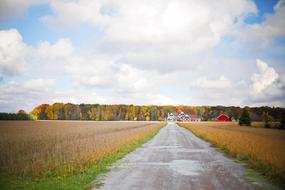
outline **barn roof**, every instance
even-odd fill
[[[229,117],[229,116],[225,114],[220,114],[217,118],[217,119],[223,116],[227,117],[228,119]]]

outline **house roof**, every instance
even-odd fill
[[[190,115],[188,116],[192,119],[200,119],[200,116],[196,115],[192,114],[194,115]]]

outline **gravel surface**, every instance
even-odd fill
[[[166,127],[162,128],[158,134],[150,141],[125,157],[119,161],[112,167],[110,172],[100,178],[99,180],[101,184],[100,189],[128,190],[137,189],[210,189],[236,189],[240,190],[247,189],[255,189],[252,185],[244,179],[243,174],[246,168],[219,152],[208,143],[198,138],[189,131],[180,127],[173,123],[169,123]]]

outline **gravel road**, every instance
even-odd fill
[[[137,189],[198,189],[196,190],[205,189],[209,190],[216,189],[236,189],[240,190],[247,189],[255,189],[244,179],[243,174],[246,169],[241,165],[220,153],[208,143],[194,136],[191,132],[172,123],[165,127],[150,141],[141,147],[137,149],[118,162],[112,167],[110,172],[100,178],[102,185],[100,189],[128,190]]]

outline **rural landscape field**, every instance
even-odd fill
[[[1,189],[29,189],[33,187],[37,189],[48,189],[61,188],[69,189],[73,187],[76,188],[77,183],[72,183],[64,187],[64,182],[56,181],[67,176],[78,175],[97,165],[98,168],[93,171],[91,179],[85,176],[86,180],[78,184],[79,188],[92,182],[96,175],[96,172],[103,170],[106,165],[99,162],[104,158],[120,156],[120,150],[132,145],[134,147],[154,135],[165,124],[161,123],[137,122],[105,122],[63,121],[0,121],[0,148],[1,152],[0,159],[1,182],[0,185]],[[42,185],[35,182],[30,184],[28,179],[36,179],[40,180],[49,178],[54,179],[50,187],[48,183]],[[19,183],[13,183],[12,179],[19,179]],[[132,151],[132,146],[128,148]]]
[[[52,104],[41,104],[34,107],[29,113],[22,109],[15,113],[0,113],[0,189],[7,189],[149,189],[190,189],[190,187],[197,189],[284,189],[285,133],[285,108],[264,106],[263,107],[213,106],[132,105],[77,104],[56,102]]]
[[[0,166],[1,176],[0,185],[1,189],[85,189],[100,188],[105,182],[107,190],[109,181],[100,182],[99,175],[109,171],[109,167],[124,156],[154,137],[166,124],[169,129],[173,124],[173,120],[168,125],[164,122],[126,121],[61,121],[57,120],[51,121],[0,121],[0,148],[1,152],[0,159]],[[251,127],[243,126],[239,126],[237,122],[183,122],[179,121],[178,125],[183,128],[189,129],[188,133],[192,132],[197,136],[213,144],[222,151],[235,159],[244,163],[258,173],[253,175],[265,176],[266,183],[258,186],[252,186],[255,188],[268,188],[279,189],[278,186],[283,187],[284,183],[285,140],[285,131],[276,129],[263,128],[264,122],[254,122]],[[178,146],[174,141],[187,140],[178,135],[172,136],[168,136],[165,147],[169,146],[169,148],[161,150],[157,149],[162,156],[165,150],[170,151],[172,146]],[[170,158],[158,156],[153,149],[149,149],[153,159],[157,157],[153,162],[159,163],[161,159],[166,160]],[[145,160],[148,156],[146,151],[145,156],[141,154],[138,159]],[[153,164],[152,170],[159,166]],[[246,176],[248,171],[244,171],[242,175]],[[180,154],[174,154],[181,157],[185,152]],[[190,172],[191,164],[183,167],[189,167]],[[276,184],[273,186],[267,186],[271,183]],[[189,156],[196,156],[192,152]],[[246,183],[253,183],[256,177],[254,177],[252,182]],[[185,144],[184,149],[189,145]]]
[[[73,0],[0,0],[0,190],[256,190],[283,190],[285,186],[285,0]]]
[[[262,128],[259,126],[263,123],[254,123],[252,127],[240,127],[236,122],[226,123],[204,122],[199,124],[195,123],[180,123],[179,125],[188,129],[192,131],[196,135],[212,143],[223,150],[229,153],[234,157],[240,160],[245,161],[250,164],[251,167],[259,171],[273,180],[284,182],[285,180],[285,131],[273,130]]]

